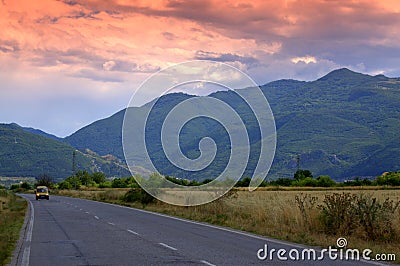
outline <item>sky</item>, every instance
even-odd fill
[[[17,123],[23,126],[38,128],[61,137],[69,135],[82,127],[102,118],[107,117],[126,107],[135,90],[151,75],[162,69],[178,63],[190,60],[213,60],[229,64],[240,69],[260,85],[282,78],[304,80],[314,80],[337,68],[346,67],[355,71],[373,75],[382,74],[391,77],[400,77],[400,1],[344,0],[297,0],[275,1],[259,0],[245,1],[193,0],[189,1],[171,0],[164,1],[92,0],[0,0],[0,123]]]

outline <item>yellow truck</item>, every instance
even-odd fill
[[[47,187],[45,186],[38,186],[35,190],[36,200],[43,198],[49,200],[49,191]]]

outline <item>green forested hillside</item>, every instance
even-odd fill
[[[35,177],[42,174],[47,174],[57,179],[64,178],[72,174],[72,155],[75,148],[68,144],[60,141],[36,134],[28,132],[21,127],[15,124],[0,124],[0,176],[23,177],[21,176]],[[103,170],[108,174],[113,175],[121,171],[125,176],[128,172],[102,158],[80,152],[76,152],[76,169],[84,169],[90,171]]]
[[[382,75],[371,76],[353,72],[347,69],[338,69],[315,81],[309,82],[290,80],[282,80],[265,84],[262,89],[269,101],[275,117],[278,141],[276,154],[269,178],[291,177],[297,168],[297,158],[300,158],[300,168],[311,170],[316,175],[329,175],[338,180],[345,179],[354,176],[376,176],[385,171],[400,171],[399,159],[400,155],[399,141],[400,123],[400,79],[386,77]],[[188,157],[195,158],[199,155],[198,142],[204,136],[211,136],[219,146],[216,163],[199,173],[185,173],[168,163],[165,156],[160,148],[158,127],[167,113],[176,103],[193,96],[181,94],[171,94],[163,97],[155,106],[149,121],[152,126],[149,130],[150,156],[159,167],[159,171],[165,174],[192,179],[201,179],[212,178],[217,175],[229,155],[228,137],[222,127],[208,119],[197,119],[183,128],[181,134],[181,149]],[[88,148],[102,155],[112,153],[123,160],[121,144],[121,129],[124,111],[122,111],[109,118],[95,122],[65,139],[69,143],[82,150]],[[231,105],[245,120],[251,143],[251,155],[246,174],[250,176],[259,155],[259,135],[254,119],[248,108],[233,92],[221,91],[210,95]],[[132,110],[140,115],[143,107]]]

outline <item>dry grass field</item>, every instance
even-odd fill
[[[216,201],[204,205],[191,207],[182,207],[166,204],[158,201],[145,205],[138,202],[127,202],[122,200],[124,195],[130,189],[103,189],[74,191],[70,190],[62,190],[55,192],[60,195],[84,198],[126,205],[190,219],[229,227],[279,239],[314,246],[324,247],[335,246],[338,237],[345,237],[348,242],[347,248],[370,249],[375,253],[396,254],[396,263],[400,262],[400,210],[399,206],[400,196],[400,190],[392,189],[379,189],[369,187],[368,189],[352,188],[338,190],[326,189],[311,189],[291,188],[287,190],[262,189],[252,192],[241,189],[236,189]]]

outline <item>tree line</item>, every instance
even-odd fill
[[[386,172],[372,180],[370,179],[357,177],[351,180],[347,180],[342,182],[338,182],[326,175],[322,175],[314,178],[312,172],[308,170],[297,170],[294,174],[292,178],[280,178],[269,181],[265,180],[261,182],[260,187],[276,186],[289,187],[332,187],[355,186],[400,186],[400,172]],[[65,189],[78,189],[82,187],[117,188],[138,188],[140,187],[136,180],[137,177],[132,176],[120,178],[108,179],[104,173],[100,172],[90,173],[84,170],[80,170],[73,175],[56,184],[51,176],[44,174],[37,177],[34,186],[44,185],[50,188]],[[212,179],[206,179],[201,181],[182,179],[169,176],[165,176],[165,179],[173,183],[184,186],[198,186],[206,184],[212,181]],[[246,177],[239,180],[234,187],[248,187],[251,181],[251,177]],[[10,189],[31,189],[33,185],[26,183],[12,185]]]

